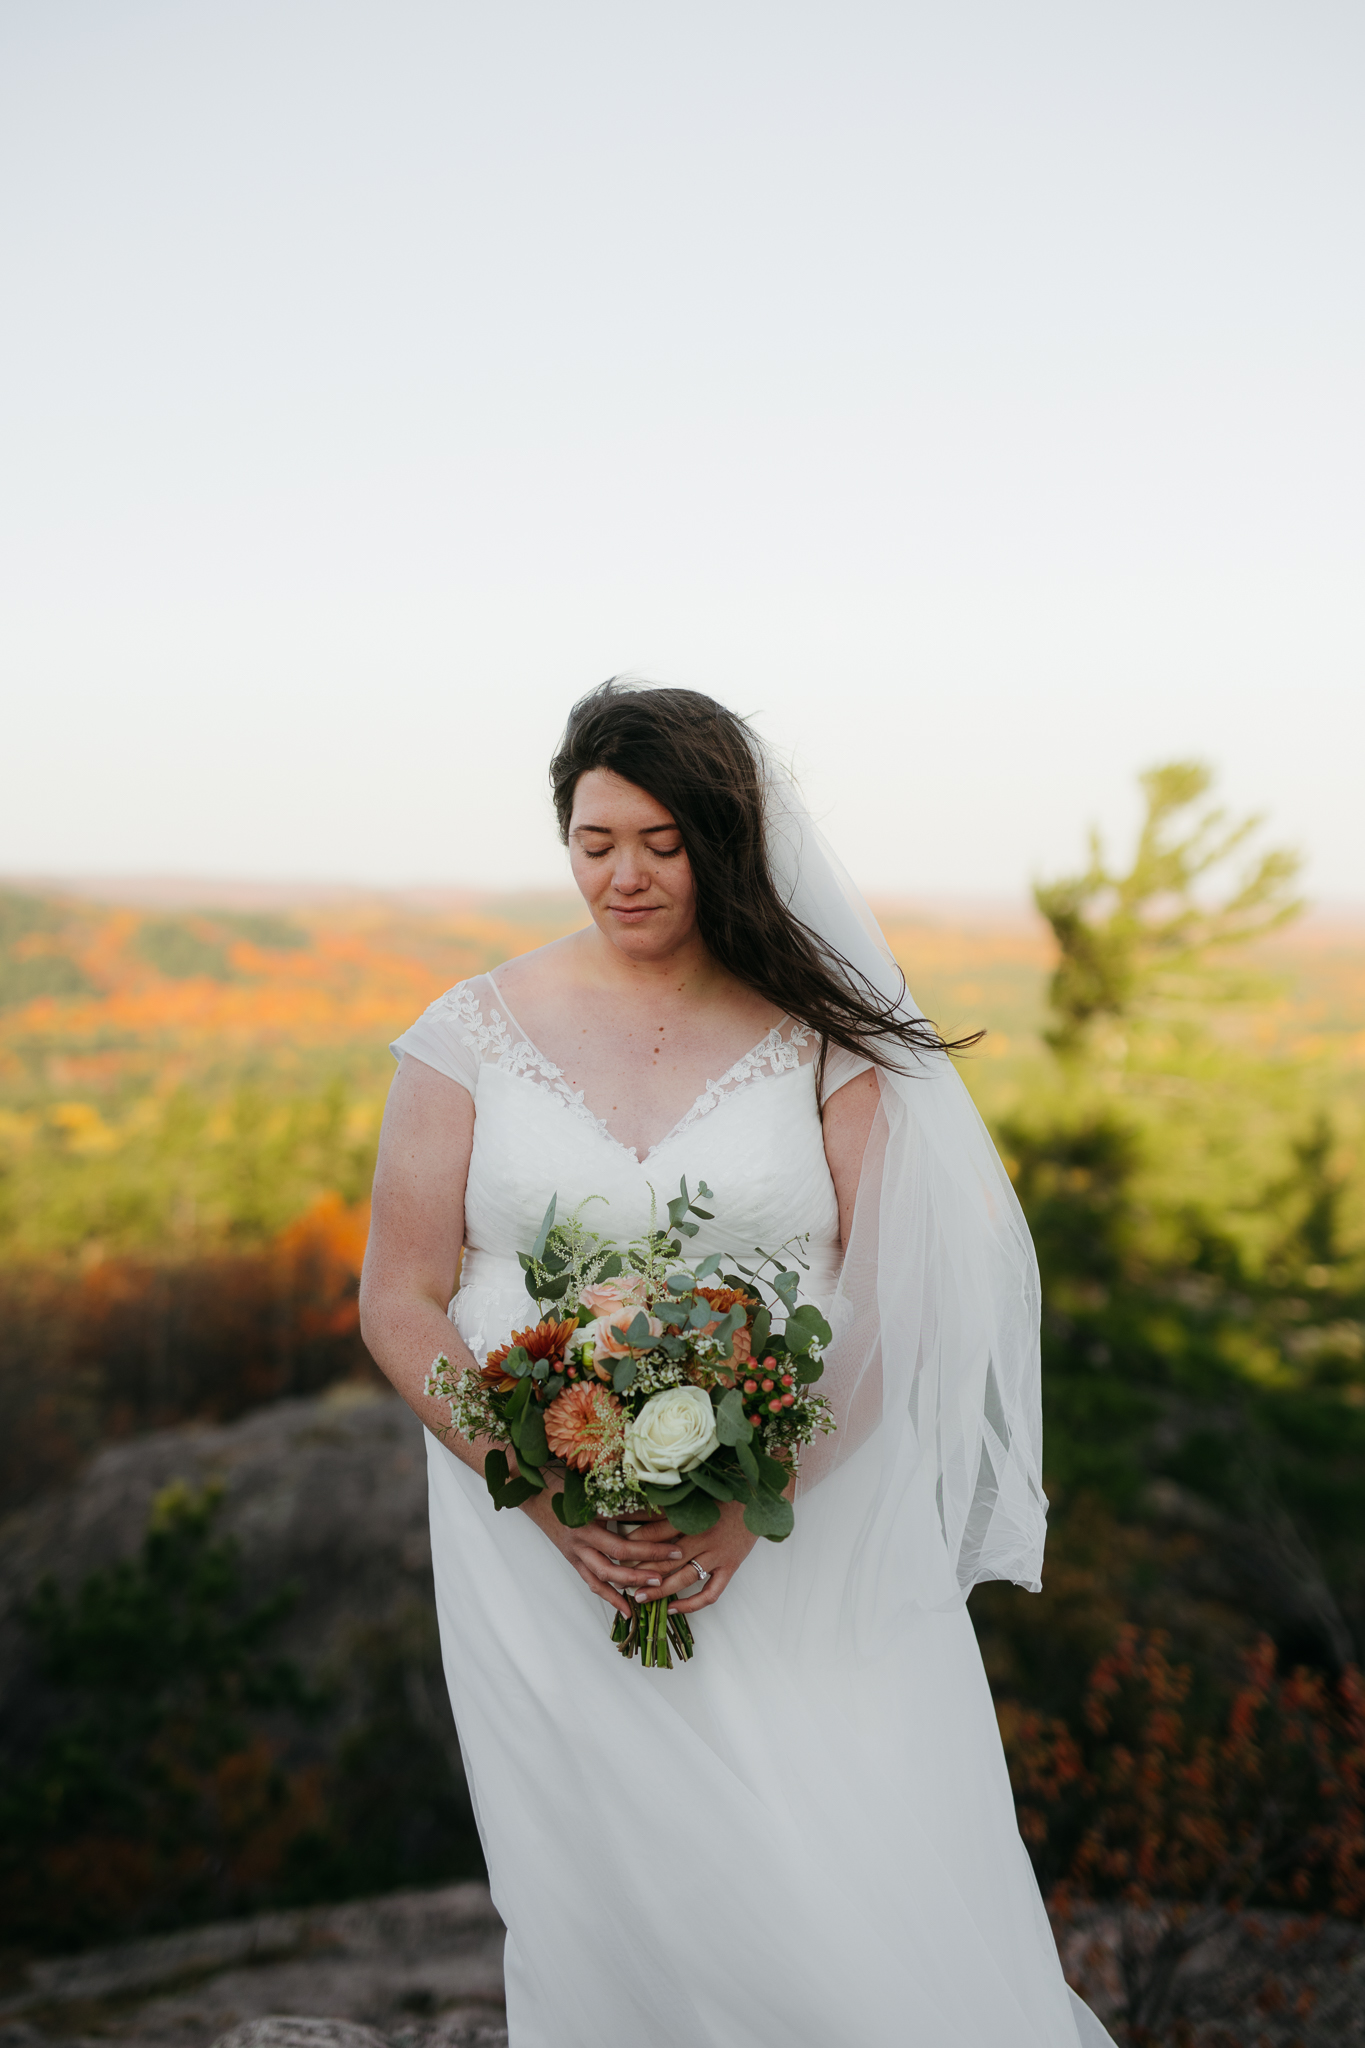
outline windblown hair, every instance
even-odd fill
[[[867,1058],[877,1066],[904,1072],[891,1050],[900,1047],[911,1057],[962,1050],[981,1036],[947,1043],[929,1019],[904,1017],[861,973],[790,912],[780,897],[768,863],[759,743],[743,719],[701,692],[611,679],[574,704],[549,773],[561,835],[566,844],[577,779],[591,770],[608,770],[643,789],[668,809],[681,834],[695,885],[698,928],[710,955],[737,979],[821,1036],[820,1069],[830,1043]]]

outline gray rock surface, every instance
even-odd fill
[[[386,2037],[374,2029],[343,2020],[281,2015],[271,2015],[239,2024],[221,2037],[215,2048],[388,2048]]]
[[[0,2048],[47,2048],[47,2044],[121,2044],[121,2048],[204,2048],[226,2041],[234,2048],[466,2048],[493,2048],[507,2041],[503,2012],[502,1927],[484,1884],[466,1884],[230,1922],[28,1965],[25,1988],[0,2002]]]
[[[16,1609],[46,1572],[66,1589],[96,1568],[137,1552],[155,1495],[176,1479],[198,1488],[217,1480],[225,1488],[218,1526],[238,1542],[245,1583],[256,1596],[292,1582],[300,1594],[277,1639],[281,1650],[313,1669],[341,1650],[348,1630],[389,1616],[405,1596],[430,1598],[424,1431],[405,1403],[370,1387],[347,1384],[317,1398],[275,1403],[227,1425],[189,1425],[112,1445],[99,1454],[72,1488],[40,1498],[0,1523],[0,1708],[25,1661]]]

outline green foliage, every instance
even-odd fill
[[[483,1876],[484,1867],[445,1684],[433,1605],[430,1596],[401,1610],[391,1621],[360,1630],[348,1646],[345,1677],[351,1711],[330,1743],[324,1783],[325,1802],[315,1825],[292,1843],[271,1895],[282,1902],[371,1896],[394,1889]]]
[[[0,1242],[13,1260],[67,1255],[86,1246],[107,1253],[258,1243],[284,1228],[323,1194],[335,1192],[349,1205],[366,1199],[372,1177],[381,1104],[336,1073],[321,1086],[284,1088],[274,1077],[241,1078],[226,1092],[173,1087],[87,1113],[74,1129],[56,1112],[0,1120]]]
[[[59,929],[62,921],[56,905],[47,899],[12,890],[0,888],[0,948],[8,949],[16,942],[35,933],[51,933]]]
[[[266,1749],[252,1743],[251,1710],[314,1705],[295,1668],[265,1652],[264,1639],[291,1602],[287,1594],[253,1605],[243,1603],[233,1546],[211,1535],[217,1496],[172,1485],[158,1499],[139,1558],[90,1575],[69,1598],[50,1581],[41,1586],[24,1614],[41,1673],[60,1700],[33,1760],[6,1768],[0,1782],[0,1895],[13,1935],[84,1934],[118,1921],[117,1901],[87,1892],[74,1878],[81,1865],[104,1856],[123,1873],[126,1912],[147,1923],[232,1905],[232,1865],[243,1844],[242,1814],[234,1810],[222,1767],[231,1759],[250,1758],[253,1797],[247,1803],[251,1821],[287,1808],[292,1790]]]
[[[45,1583],[25,1611],[33,1656],[47,1689],[41,1731],[10,1727],[0,1765],[0,1906],[11,1943],[68,1946],[225,1913],[476,1874],[481,1866],[428,1604],[360,1634],[329,1691],[308,1684],[295,1665],[271,1652],[268,1640],[293,1601],[288,1590],[254,1603],[244,1598],[234,1546],[214,1533],[218,1492],[195,1494],[178,1483],[159,1496],[139,1556],[90,1575],[68,1595]]]
[[[205,914],[208,920],[232,936],[264,950],[287,952],[305,949],[309,943],[308,934],[293,920],[273,913],[217,911]]]
[[[1191,821],[1185,815],[1208,792],[1212,774],[1201,764],[1176,761],[1143,774],[1146,814],[1131,867],[1122,875],[1108,870],[1097,833],[1091,833],[1089,866],[1082,874],[1037,886],[1034,899],[1053,930],[1060,954],[1049,992],[1053,1018],[1046,1040],[1061,1054],[1080,1053],[1094,1025],[1101,1019],[1130,1019],[1160,1001],[1201,1002],[1238,993],[1243,984],[1215,970],[1211,955],[1263,936],[1292,918],[1301,906],[1288,893],[1301,862],[1285,850],[1264,851],[1221,898],[1205,899],[1200,887],[1240,851],[1262,821],[1254,816],[1231,824],[1222,808],[1211,807]]]
[[[1241,850],[1256,821],[1230,825],[1216,808],[1180,822],[1208,788],[1207,771],[1180,763],[1143,777],[1149,810],[1129,872],[1111,875],[1094,843],[1088,873],[1037,891],[1060,948],[1046,1036],[1061,1063],[996,1127],[1038,1248],[1042,1276],[1046,1480],[1054,1502],[1048,1564],[1067,1578],[1072,1521],[1110,1528],[1106,1562],[1089,1573],[1082,1607],[1108,1624],[1139,1615],[1174,1627],[1197,1669],[1224,1668],[1249,1632],[1266,1629],[1285,1655],[1336,1670],[1365,1648],[1365,1262],[1347,1230],[1349,1188],[1334,1123],[1291,1070],[1258,1063],[1210,1026],[1257,990],[1229,950],[1290,917],[1291,856],[1267,853],[1221,894],[1208,886],[1220,864]],[[1079,1664],[1054,1641],[1044,1593],[1044,1655],[1027,1649],[999,1594],[985,1591],[975,1608],[996,1673],[1037,1700],[1066,1672],[1073,1710]]]
[[[0,888],[0,1011],[19,1007],[41,997],[68,998],[87,993],[91,987],[90,979],[69,953],[61,949],[60,938],[66,920],[59,906],[48,900]],[[24,943],[38,940],[38,946]]]
[[[177,980],[203,977],[223,983],[239,978],[230,958],[230,946],[240,940],[267,950],[288,952],[308,946],[307,935],[290,920],[267,913],[217,912],[143,920],[132,942],[137,954],[166,977]]]
[[[137,954],[160,973],[172,979],[206,978],[225,982],[234,978],[224,938],[201,921],[178,917],[146,920],[139,928],[132,943]]]

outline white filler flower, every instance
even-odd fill
[[[701,1463],[719,1443],[710,1395],[703,1389],[688,1386],[668,1389],[651,1397],[626,1427],[623,1467],[631,1482],[664,1486],[677,1485],[680,1474]]]

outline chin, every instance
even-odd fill
[[[643,925],[622,925],[608,914],[605,921],[607,934],[620,951],[639,956],[662,955],[674,949],[677,942],[677,933],[672,923],[662,926],[653,920]]]

